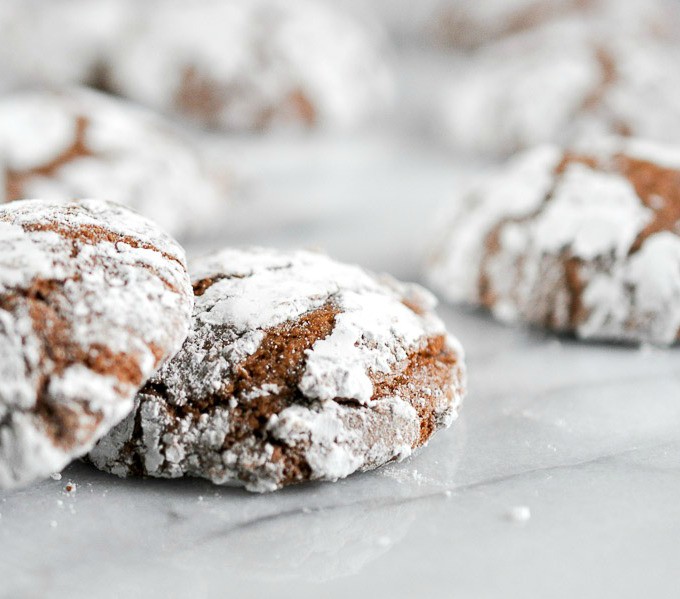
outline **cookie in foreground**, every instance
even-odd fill
[[[117,205],[95,200],[67,203],[34,200],[18,201],[0,208],[0,488],[14,487],[51,474],[91,449],[95,442],[132,409],[134,394],[163,361],[179,348],[188,330],[193,299],[183,250],[154,224]]]
[[[335,480],[403,458],[427,442],[436,430],[449,426],[456,417],[465,392],[465,371],[462,349],[433,312],[434,298],[422,288],[371,274],[358,267],[338,263],[323,255],[304,251],[280,252],[266,249],[226,250],[198,261],[193,267],[193,284],[196,298],[192,329],[182,349],[139,391],[134,412],[100,441],[88,457],[97,467],[120,476],[144,475],[170,478],[186,476],[204,477],[218,484],[242,485],[252,491],[264,492],[307,480]]]
[[[482,180],[459,199],[456,210],[427,267],[430,284],[449,301],[485,306],[500,320],[526,322],[557,331],[572,333],[584,339],[672,344],[679,338],[680,320],[680,149],[640,140],[611,139],[592,146],[590,150],[569,152],[554,146],[542,146],[516,157],[494,176]]]

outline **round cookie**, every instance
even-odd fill
[[[455,215],[429,266],[429,281],[448,300],[486,306],[501,321],[523,321],[587,339],[673,344],[680,332],[680,149],[650,142],[609,140],[591,148],[589,152],[568,152],[553,146],[544,146],[525,153],[512,160],[501,172],[482,181],[459,200]]]
[[[114,204],[92,200],[68,204],[30,199],[0,207],[0,488],[11,488],[51,474],[91,449],[96,441],[131,410],[135,393],[162,362],[179,348],[189,327],[193,299],[182,248],[150,222]]]
[[[3,42],[0,48],[0,89],[10,89],[28,85],[61,85],[79,83],[98,86],[105,79],[109,61],[134,19],[133,3],[128,0],[3,0],[0,4],[0,32]]]
[[[456,150],[483,155],[508,155],[517,150],[548,142],[566,144],[607,134],[634,136],[671,142],[680,138],[680,72],[667,66],[680,60],[680,45],[646,35],[624,35],[612,29],[594,26],[586,27],[580,22],[563,22],[511,38],[487,48],[469,60],[462,62],[448,86],[442,106],[443,131]]]
[[[392,83],[388,69],[380,53],[379,36],[328,6],[308,0],[197,0],[187,3],[158,1],[149,3],[137,26],[113,59],[110,86],[117,92],[161,111],[181,115],[205,126],[236,130],[259,130],[274,127],[351,127],[383,110],[391,97]]]
[[[465,375],[462,350],[432,311],[434,298],[422,288],[369,274],[358,267],[338,263],[325,256],[304,251],[284,252],[262,249],[223,251],[199,261],[192,272],[196,298],[193,327],[182,349],[138,394],[134,412],[104,438],[88,456],[97,467],[120,476],[145,475],[160,477],[198,476],[219,484],[242,485],[252,491],[269,491],[304,480],[334,480],[402,458],[427,442],[434,431],[452,424],[464,395]]]
[[[17,93],[0,99],[0,172],[5,183],[0,189],[4,201],[35,197],[64,200],[94,197],[104,198],[127,206],[154,220],[173,234],[186,238],[213,229],[226,220],[230,192],[226,179],[210,171],[199,153],[184,136],[154,115],[119,100],[88,90],[74,88],[57,91],[41,91]]]

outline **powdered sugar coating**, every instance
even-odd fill
[[[0,207],[0,488],[13,487],[58,471],[74,458],[86,453],[103,434],[130,411],[136,390],[183,341],[188,327],[193,301],[182,248],[150,222],[112,203],[90,200],[68,204],[31,199]]]
[[[138,395],[135,412],[99,443],[89,456],[96,466],[121,476],[140,474],[165,477],[201,476],[220,484],[240,484],[253,491],[269,491],[300,480],[333,480],[407,456],[436,430],[453,422],[464,393],[463,351],[432,311],[434,298],[422,288],[376,277],[359,268],[334,262],[325,256],[303,251],[287,252],[253,249],[224,251],[196,262],[193,272],[196,299],[193,328],[182,349]],[[307,337],[306,345],[287,345],[294,339]],[[256,423],[244,433],[241,425],[252,420]],[[287,364],[283,372],[270,376],[283,363]],[[419,368],[418,360],[429,360],[427,368]],[[427,353],[438,343],[436,352]]]
[[[154,115],[116,99],[82,89],[72,88],[59,91],[18,92],[0,100],[0,173],[4,182],[0,189],[4,201],[33,197],[68,201],[74,198],[97,197],[119,202],[153,219],[172,233],[187,237],[216,227],[228,214],[230,192],[226,178],[210,171],[199,153],[182,134]]]
[[[677,150],[650,142],[611,140],[596,145],[589,154],[571,154],[549,145],[521,154],[496,175],[481,183],[464,196],[428,268],[430,283],[450,301],[485,305],[502,321],[522,320],[562,331],[574,331],[579,337],[670,344],[677,339],[680,328],[680,171]]]
[[[147,4],[136,27],[112,61],[111,82],[117,92],[160,110],[185,116],[205,125],[230,129],[259,129],[278,126],[322,126],[344,128],[353,126],[383,109],[391,96],[392,83],[388,69],[380,54],[379,36],[328,6],[308,0],[239,0],[226,3],[218,0],[200,0],[189,3],[170,0],[158,0]]]
[[[564,144],[578,143],[607,134],[620,134],[672,142],[680,136],[680,72],[666,67],[680,59],[680,46],[650,35],[627,33],[595,24],[585,25],[581,22],[559,22],[490,46],[468,61],[461,62],[444,95],[442,107],[444,130],[452,145],[466,152],[488,155],[507,155],[517,150],[548,142]]]

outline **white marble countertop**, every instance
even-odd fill
[[[410,460],[333,484],[310,484],[269,495],[254,495],[197,481],[120,480],[78,463],[65,470],[61,480],[49,480],[19,491],[0,493],[0,598],[29,598],[292,597],[475,597],[627,598],[677,596],[680,548],[680,372],[678,350],[587,345],[537,332],[507,328],[478,313],[442,306],[440,313],[468,350],[469,395],[459,420]],[[279,246],[321,246],[337,257],[410,279],[417,278],[423,240],[435,210],[467,173],[446,154],[391,135],[362,140],[315,142],[304,140],[265,145],[244,141],[234,154],[251,158],[246,166],[259,175],[250,192],[261,199],[262,225],[227,235],[220,243],[255,243]],[[63,491],[69,480],[76,484],[75,494]],[[194,252],[217,243],[204,241]]]

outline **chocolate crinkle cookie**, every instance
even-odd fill
[[[103,198],[123,204],[153,219],[172,233],[184,237],[215,230],[229,212],[231,191],[229,179],[212,171],[199,151],[177,130],[155,115],[120,100],[80,88],[67,88],[54,91],[29,91],[16,93],[0,99],[0,181],[0,202],[36,197],[69,201],[73,198]]]
[[[241,485],[252,491],[265,492],[305,480],[334,480],[408,456],[413,450],[425,444],[436,430],[449,426],[455,418],[464,394],[464,369],[462,349],[432,312],[434,299],[419,287],[372,275],[357,267],[340,264],[322,255],[303,251],[285,253],[262,249],[224,251],[197,262],[192,274],[196,302],[192,329],[181,351],[138,393],[134,412],[106,436],[88,456],[97,467],[120,476],[143,475],[166,477],[194,476],[207,478],[218,484]]]
[[[348,128],[380,113],[389,104],[392,94],[392,77],[382,54],[381,35],[370,27],[365,27],[327,4],[311,0],[196,0],[189,2],[154,0],[145,4],[137,23],[112,59],[108,86],[116,92],[159,110],[185,117],[205,126],[234,130],[257,130],[279,127],[309,128],[313,127]]]
[[[606,135],[636,136],[671,143],[680,138],[680,70],[667,67],[680,61],[680,44],[649,34],[629,33],[607,26],[570,21],[552,24],[489,46],[466,61],[462,61],[446,86],[442,107],[442,130],[455,150],[485,156],[501,156],[542,143],[574,144]]]
[[[107,72],[110,59],[135,21],[135,5],[143,4],[132,0],[1,0],[0,5],[0,35],[3,42],[0,48],[0,90],[16,89],[29,85],[51,85],[84,84],[98,86],[102,84]]]
[[[137,390],[165,359],[179,348],[189,328],[193,298],[182,249],[155,225],[117,205],[93,200],[67,204],[35,200],[19,201],[0,208],[0,489],[21,485],[62,469],[68,462],[90,450],[96,441],[131,410]]]
[[[671,344],[679,338],[680,320],[680,150],[650,142],[611,140],[594,145],[588,152],[567,152],[552,146],[542,146],[513,159],[500,173],[479,183],[460,199],[455,215],[429,266],[429,280],[448,300],[486,306],[498,318],[505,321],[523,321],[558,331],[575,333],[579,338]]]

